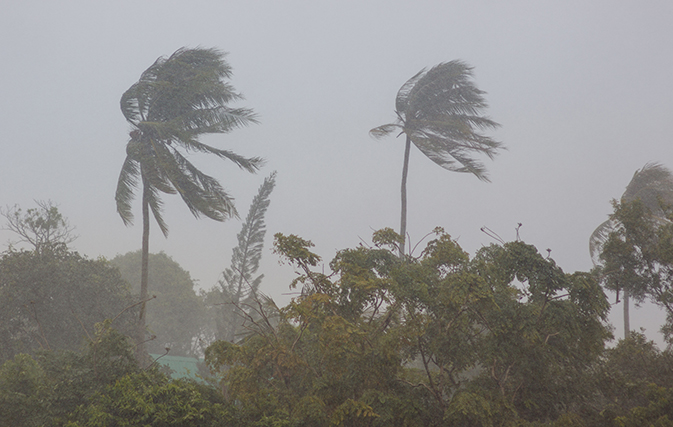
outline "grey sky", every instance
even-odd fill
[[[479,230],[487,225],[506,240],[514,239],[516,223],[522,222],[521,237],[551,255],[568,272],[591,269],[587,237],[611,210],[609,199],[620,196],[635,170],[652,160],[672,168],[670,126],[673,115],[673,4],[669,1],[468,1],[189,1],[134,0],[109,2],[71,1],[5,2],[0,19],[0,116],[2,120],[2,155],[0,159],[0,205],[32,206],[32,199],[52,199],[81,235],[73,247],[89,256],[111,256],[140,248],[140,224],[126,229],[115,211],[114,192],[129,129],[119,110],[119,97],[157,57],[173,53],[178,47],[217,47],[227,52],[234,71],[233,84],[247,99],[238,104],[256,109],[262,124],[206,140],[245,155],[266,157],[268,165],[256,176],[216,159],[194,156],[194,163],[218,178],[236,199],[242,218],[264,177],[277,169],[277,183],[267,215],[268,233],[262,271],[267,275],[262,290],[280,299],[293,275],[289,266],[279,266],[270,248],[273,232],[293,233],[314,241],[317,251],[328,262],[336,251],[369,240],[373,229],[399,226],[399,187],[404,141],[392,138],[377,141],[368,137],[368,129],[394,120],[394,98],[400,86],[421,68],[460,58],[475,67],[476,86],[487,92],[488,114],[503,126],[491,134],[509,148],[488,165],[492,184],[486,184],[469,175],[447,172],[413,150],[409,178],[409,232],[414,243],[436,226],[443,226],[469,253],[493,241]],[[194,219],[179,198],[166,196],[165,218],[171,230],[167,240],[153,227],[150,250],[167,252],[208,289],[229,261],[241,222],[219,223]],[[664,316],[654,309],[632,310],[632,328],[646,327],[653,339]],[[621,306],[614,306],[613,323],[621,324]],[[0,243],[12,238],[8,232],[0,232]]]

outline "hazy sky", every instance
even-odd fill
[[[252,107],[262,124],[211,137],[204,141],[245,155],[266,157],[266,167],[254,176],[220,160],[196,155],[191,158],[203,171],[217,177],[235,198],[242,218],[264,177],[276,169],[277,183],[267,215],[267,242],[261,269],[267,276],[261,289],[284,304],[293,271],[269,251],[274,232],[293,233],[315,242],[315,251],[329,261],[337,250],[370,241],[372,231],[384,227],[399,228],[399,190],[403,152],[403,139],[372,140],[369,129],[394,120],[394,98],[400,86],[420,69],[458,58],[474,66],[476,86],[487,92],[488,115],[503,126],[490,134],[509,148],[493,161],[486,160],[492,183],[441,169],[416,150],[412,152],[409,176],[409,232],[413,243],[437,226],[443,226],[470,253],[494,241],[479,230],[485,225],[507,240],[513,240],[518,222],[522,239],[547,251],[566,272],[591,269],[587,238],[611,211],[610,200],[621,195],[636,169],[653,160],[673,168],[670,128],[673,111],[673,1],[655,1],[413,1],[189,1],[143,0],[106,2],[46,1],[5,2],[0,19],[0,114],[2,125],[0,168],[0,205],[33,206],[33,199],[52,199],[80,234],[72,247],[91,257],[110,257],[141,247],[140,202],[135,202],[137,225],[126,228],[115,211],[114,193],[130,129],[119,109],[120,96],[157,57],[172,54],[178,47],[216,47],[226,51],[234,73],[232,84],[247,98],[236,106]],[[220,222],[194,219],[179,197],[164,197],[170,236],[166,240],[154,226],[149,250],[169,253],[205,288],[211,288],[229,262],[241,221]],[[631,328],[647,327],[648,336],[655,338],[664,315],[650,308],[632,311]],[[616,305],[611,316],[621,337],[621,305]],[[14,236],[0,230],[1,247]]]

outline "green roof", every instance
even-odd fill
[[[205,362],[203,361],[205,360],[191,357],[176,356],[153,354],[149,355],[159,364],[166,366],[172,370],[171,378],[176,379],[182,379],[184,378],[198,381],[202,381],[197,375],[199,371],[197,364]]]

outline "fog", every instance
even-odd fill
[[[242,218],[263,179],[275,170],[279,173],[267,215],[267,241],[260,271],[267,275],[260,289],[284,304],[294,272],[271,252],[272,235],[277,232],[296,234],[313,242],[326,264],[337,250],[369,242],[373,231],[385,227],[399,228],[399,190],[404,146],[402,138],[371,139],[368,129],[394,121],[394,101],[398,88],[420,69],[458,58],[473,66],[476,85],[487,93],[488,115],[502,126],[489,134],[509,148],[487,164],[492,183],[484,183],[471,175],[448,172],[412,150],[408,186],[408,231],[413,245],[436,226],[444,227],[469,253],[496,241],[480,231],[485,225],[506,240],[515,240],[518,222],[521,239],[550,254],[565,271],[589,270],[588,236],[611,212],[610,199],[619,197],[635,171],[652,160],[673,168],[669,131],[673,108],[672,3],[668,1],[512,2],[378,1],[198,1],[186,2],[146,0],[101,3],[82,1],[30,1],[5,3],[0,20],[2,151],[0,158],[0,205],[34,206],[33,200],[54,200],[80,236],[71,247],[90,257],[110,257],[140,248],[140,202],[135,200],[136,225],[125,228],[115,209],[114,193],[130,129],[119,109],[119,98],[159,56],[169,55],[181,47],[216,47],[227,52],[234,74],[231,83],[246,99],[235,104],[255,109],[261,124],[203,140],[246,156],[264,156],[267,165],[254,176],[216,158],[194,155],[190,159],[204,172],[215,176],[234,197]],[[165,196],[165,219],[171,231],[167,240],[152,223],[150,252],[166,251],[205,288],[211,288],[229,262],[241,221],[217,222],[194,218],[178,196]],[[648,337],[662,341],[657,332],[665,316],[650,306],[631,310],[631,328],[645,328]],[[621,338],[621,305],[615,305],[610,318]],[[0,230],[2,249],[13,236]]]

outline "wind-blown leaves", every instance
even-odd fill
[[[673,174],[669,169],[658,163],[647,163],[644,167],[636,171],[621,198],[621,202],[632,202],[639,199],[653,217],[665,221],[662,205],[673,203]],[[596,228],[590,237],[589,249],[593,263],[598,266],[601,262],[599,258],[600,253],[610,233],[616,230],[619,224],[609,218]]]
[[[396,100],[397,122],[380,126],[371,130],[370,134],[377,138],[386,136],[398,128],[431,160],[447,170],[472,173],[480,179],[488,181],[485,166],[471,157],[474,152],[482,153],[491,158],[503,147],[501,143],[481,134],[481,130],[497,128],[498,124],[480,113],[488,106],[483,96],[484,92],[476,88],[471,80],[473,68],[458,60],[440,64],[428,70],[423,69],[404,84],[399,91]]]
[[[252,202],[247,216],[241,230],[237,236],[238,246],[233,249],[230,267],[223,271],[223,276],[219,283],[219,289],[214,290],[219,296],[222,303],[217,321],[220,338],[231,342],[235,340],[243,322],[239,319],[241,311],[248,312],[247,308],[252,306],[257,294],[263,275],[254,277],[260,262],[266,229],[264,218],[270,202],[270,195],[275,186],[276,171],[266,178]]]
[[[482,130],[497,128],[498,124],[489,118],[481,115],[487,104],[483,96],[484,92],[478,89],[472,81],[472,68],[461,61],[456,60],[437,65],[429,70],[423,69],[402,85],[396,97],[396,122],[382,125],[370,130],[370,135],[376,138],[381,138],[399,130],[399,135],[406,135],[401,191],[401,218],[400,235],[402,239],[400,247],[400,255],[404,255],[406,235],[406,208],[407,204],[406,185],[408,169],[411,142],[427,157],[439,166],[450,171],[471,173],[481,180],[489,182],[485,166],[479,161],[473,158],[474,153],[483,154],[492,159],[499,149],[504,148],[502,144],[481,133]]]
[[[162,231],[166,236],[168,229],[162,219],[159,193],[173,194],[178,193],[196,218],[201,214],[213,219],[221,221],[237,215],[232,199],[214,178],[199,171],[178,149],[214,154],[223,159],[231,161],[244,170],[255,172],[263,162],[259,157],[246,158],[227,150],[222,150],[200,142],[197,138],[203,134],[228,132],[233,128],[257,122],[254,113],[247,108],[230,108],[227,103],[243,98],[224,79],[231,77],[231,68],[224,59],[225,54],[215,49],[191,49],[181,48],[168,58],[160,58],[142,74],[140,80],[123,94],[120,103],[122,112],[127,120],[133,127],[127,147],[127,158],[122,167],[116,193],[117,210],[126,225],[132,224],[131,202],[140,183],[148,189],[150,208]]]
[[[234,128],[257,122],[254,113],[249,109],[228,107],[229,102],[242,98],[226,80],[231,77],[231,68],[224,59],[225,54],[215,49],[193,49],[181,48],[168,58],[161,57],[141,75],[140,79],[123,94],[120,101],[121,112],[132,127],[126,149],[127,153],[119,178],[115,197],[118,211],[125,225],[133,224],[132,202],[138,187],[142,185],[143,234],[142,242],[141,305],[137,336],[136,356],[140,363],[145,352],[145,302],[148,296],[149,212],[151,212],[165,237],[169,228],[163,219],[161,194],[179,194],[194,217],[204,215],[219,222],[238,215],[233,200],[215,178],[203,173],[195,167],[183,152],[201,152],[216,155],[250,172],[255,172],[263,163],[259,157],[248,158],[201,143],[198,139],[202,134],[225,133]]]

